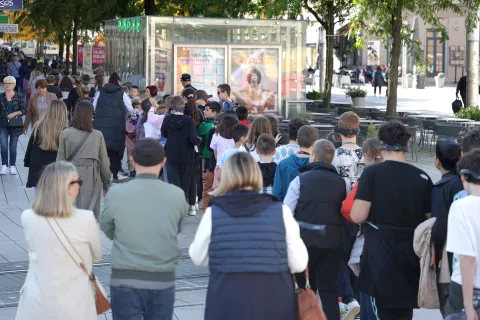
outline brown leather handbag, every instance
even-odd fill
[[[318,299],[316,295],[310,287],[308,265],[305,271],[306,284],[305,289],[299,288],[299,287],[294,275],[292,275],[295,286],[295,290],[297,303],[297,320],[327,320],[327,318],[321,307],[320,307]]]

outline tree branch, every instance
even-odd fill
[[[309,6],[308,1],[309,0],[305,0],[304,3],[305,7],[316,19],[322,26],[323,28],[327,30],[328,28],[326,21],[321,18],[313,8]]]

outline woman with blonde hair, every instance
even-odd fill
[[[93,212],[76,208],[73,203],[79,192],[82,182],[73,164],[65,161],[60,161],[48,165],[44,170],[38,182],[36,195],[32,203],[32,208],[22,212],[21,220],[29,250],[29,267],[25,282],[20,292],[20,298],[15,320],[45,319],[96,320],[97,316],[92,284],[84,270],[74,262],[65,246],[73,247],[72,251],[80,258],[88,272],[91,273],[93,263],[101,258],[101,247],[99,233]]]
[[[190,257],[196,265],[208,265],[210,269],[210,276],[206,302],[205,319],[266,319],[287,320],[296,319],[295,291],[290,273],[304,272],[308,262],[308,251],[300,237],[299,227],[290,209],[273,196],[259,193],[263,183],[261,171],[255,160],[247,152],[240,152],[230,156],[224,167],[219,187],[214,192],[216,196],[207,208],[196,233],[194,241],[189,249]]]
[[[105,195],[111,184],[111,176],[108,157],[104,138],[101,132],[93,129],[92,125],[94,112],[93,105],[88,101],[82,100],[77,103],[71,122],[71,127],[66,129],[61,133],[60,138],[59,149],[57,155],[57,161],[62,160],[67,160],[73,163],[76,167],[83,180],[83,185],[76,200],[76,207],[83,209],[93,210],[96,218],[98,218],[100,211],[100,201],[102,188]]]
[[[261,116],[256,118],[252,124],[249,129],[248,135],[246,139],[244,144],[240,147],[240,151],[244,151],[249,152],[252,157],[258,162],[260,162],[259,156],[256,150],[256,142],[261,134],[272,134],[272,127],[270,121],[265,117]]]
[[[59,141],[60,135],[66,126],[67,116],[67,110],[65,104],[62,102],[57,100],[53,100],[47,110],[45,115],[34,125],[32,134],[30,137],[24,159],[24,165],[29,168],[28,179],[25,187],[29,188],[36,187],[39,178],[44,167],[49,164],[56,161],[57,153],[59,146]]]

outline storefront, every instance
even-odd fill
[[[188,17],[147,17],[143,16],[106,21],[105,30],[106,56],[106,75],[116,71],[121,75],[123,82],[143,88],[153,84],[157,86],[161,94],[179,94],[183,88],[179,80],[182,73],[191,73],[193,86],[206,91],[216,98],[218,85],[224,83],[230,84],[235,101],[255,109],[274,112],[278,112],[284,100],[303,98],[305,93],[304,72],[306,65],[306,21],[278,20],[229,19],[192,18]]]

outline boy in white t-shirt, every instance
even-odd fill
[[[448,219],[448,224],[447,243],[446,250],[453,253],[452,273],[450,290],[445,309],[445,319],[451,319],[447,316],[457,319],[478,320],[480,313],[480,264],[478,260],[480,259],[480,149],[476,149],[463,155],[457,166],[465,190],[470,195],[454,202],[451,207]]]

